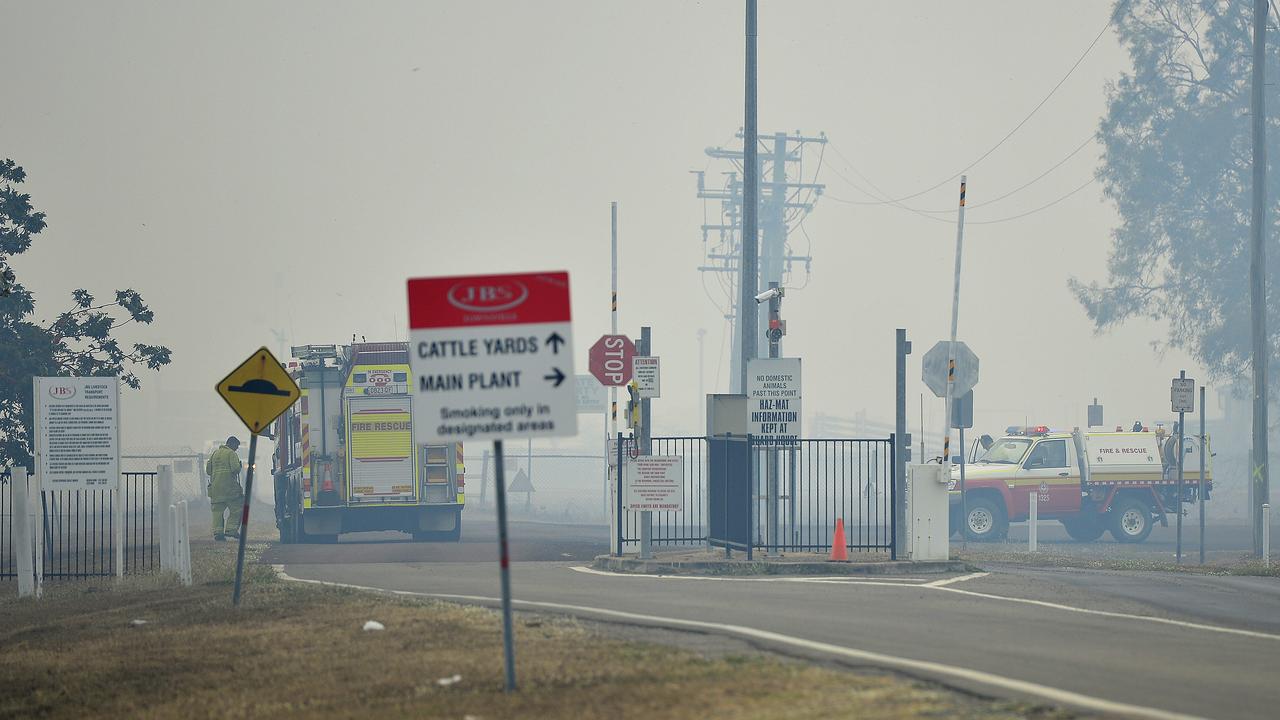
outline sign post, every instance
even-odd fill
[[[1184,484],[1183,474],[1185,454],[1184,444],[1185,432],[1185,413],[1195,411],[1195,380],[1186,378],[1185,371],[1180,371],[1179,378],[1172,379],[1171,396],[1172,410],[1178,413],[1178,433],[1175,446],[1178,454],[1176,468],[1177,475],[1176,484],[1177,502],[1176,515],[1176,563],[1180,565],[1182,561],[1182,540]]]
[[[503,439],[572,436],[577,433],[577,396],[574,376],[569,277],[567,272],[408,279],[407,285],[411,367],[416,415],[425,421],[414,424],[415,444],[491,439],[494,443],[499,556],[503,618],[505,689],[510,692],[516,689],[511,602]]]
[[[1197,495],[1199,516],[1199,563],[1202,567],[1205,563],[1205,463],[1209,452],[1207,444],[1205,410],[1205,387],[1200,386],[1200,404],[1199,419],[1200,423],[1199,468],[1199,478]]]
[[[610,410],[611,425],[606,438],[617,433],[617,388],[625,386],[631,381],[636,350],[634,343],[626,336],[617,333],[616,320],[616,291],[614,297],[614,318],[613,333],[601,336],[589,349],[589,371],[602,386],[609,387],[611,399]],[[620,533],[620,514],[615,512],[622,498],[619,492],[621,474],[616,479],[611,468],[616,466],[606,464],[606,490],[604,494],[610,526],[610,538]]]
[[[233,606],[238,607],[240,602],[246,541],[248,532],[257,439],[259,433],[277,417],[294,404],[300,396],[300,390],[272,353],[265,347],[261,347],[217,384],[214,389],[222,397],[250,431],[250,443],[244,490],[244,501],[242,509],[233,592]]]

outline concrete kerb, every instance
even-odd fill
[[[592,564],[592,569],[622,573],[684,575],[820,575],[882,576],[959,573],[969,570],[970,566],[962,561],[892,561],[886,560],[839,562],[797,559],[762,559],[749,562],[745,560],[673,557],[644,560],[635,557],[596,556]]]

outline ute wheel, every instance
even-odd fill
[[[1079,542],[1094,542],[1106,531],[1102,518],[1093,513],[1077,517],[1062,519],[1061,522],[1069,536]]]
[[[1121,498],[1112,505],[1109,512],[1109,530],[1115,540],[1121,543],[1141,543],[1148,537],[1153,528],[1151,511],[1147,504],[1131,496]]]
[[[964,519],[963,528],[967,539],[975,541],[990,541],[999,539],[1005,536],[1008,530],[1008,522],[1004,509],[988,498],[979,496],[967,499],[967,514]]]

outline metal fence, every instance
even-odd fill
[[[708,541],[708,486],[706,481],[709,471],[707,456],[707,441],[705,437],[693,436],[672,437],[656,437],[651,439],[651,454],[657,456],[678,456],[683,458],[684,497],[684,509],[680,511],[656,511],[651,513],[652,542],[656,545],[675,546],[700,545]],[[641,515],[636,512],[624,512],[621,531],[623,543],[639,542]],[[623,438],[623,455],[635,455],[635,445],[631,438]]]
[[[514,516],[555,522],[578,523],[607,523],[605,459],[603,449],[596,455],[538,449],[531,455],[517,448],[506,450],[504,457],[505,481],[510,489],[508,495],[509,512]],[[467,508],[471,511],[491,511],[493,504],[493,491],[496,466],[491,451],[484,450],[479,460],[470,459],[467,468]],[[521,474],[533,490],[525,491],[512,486]]]
[[[894,446],[892,437],[864,439],[803,439],[779,441],[773,439],[731,435],[714,437],[653,437],[651,454],[684,457],[684,509],[678,512],[650,512],[652,546],[710,545],[747,551],[822,552],[831,550],[837,520],[843,520],[848,551],[886,551],[895,556],[895,519]],[[641,513],[627,511],[615,542],[621,547],[641,541]],[[629,439],[623,441],[623,454],[635,455],[635,448]]]
[[[750,528],[754,548],[772,551],[830,551],[838,519],[844,522],[846,549],[866,551],[893,551],[894,525],[893,439],[802,439],[786,442],[777,442],[767,438],[750,438],[749,443],[753,484]]]
[[[115,542],[116,495],[108,490],[45,491],[40,499],[44,528],[44,578],[76,578],[114,575],[117,548]],[[156,512],[157,472],[127,472],[121,474],[120,515],[123,525],[123,563],[125,573],[151,572],[159,568],[159,545],[157,541]],[[12,489],[7,477],[0,485],[0,577],[16,577],[16,564],[14,553]]]

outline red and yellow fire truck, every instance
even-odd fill
[[[276,450],[273,460],[277,524],[282,542],[334,542],[340,533],[394,530],[410,533],[416,540],[459,540],[465,487],[463,443],[416,445],[413,432],[414,417],[406,342],[296,346],[287,368],[301,389],[301,400],[275,422]]]
[[[1177,439],[1161,432],[1058,432],[1042,426],[1017,430],[997,440],[965,470],[963,512],[959,488],[960,470],[953,464],[950,485],[951,529],[975,540],[1004,538],[1010,522],[1027,521],[1032,497],[1036,498],[1038,519],[1059,519],[1073,539],[1092,542],[1109,530],[1117,542],[1136,543],[1146,540],[1156,519],[1167,526],[1169,513],[1181,511],[1177,495]],[[1189,435],[1184,441],[1183,502],[1194,501],[1198,493],[1200,440]],[[1211,452],[1206,452],[1206,500],[1212,485]]]

